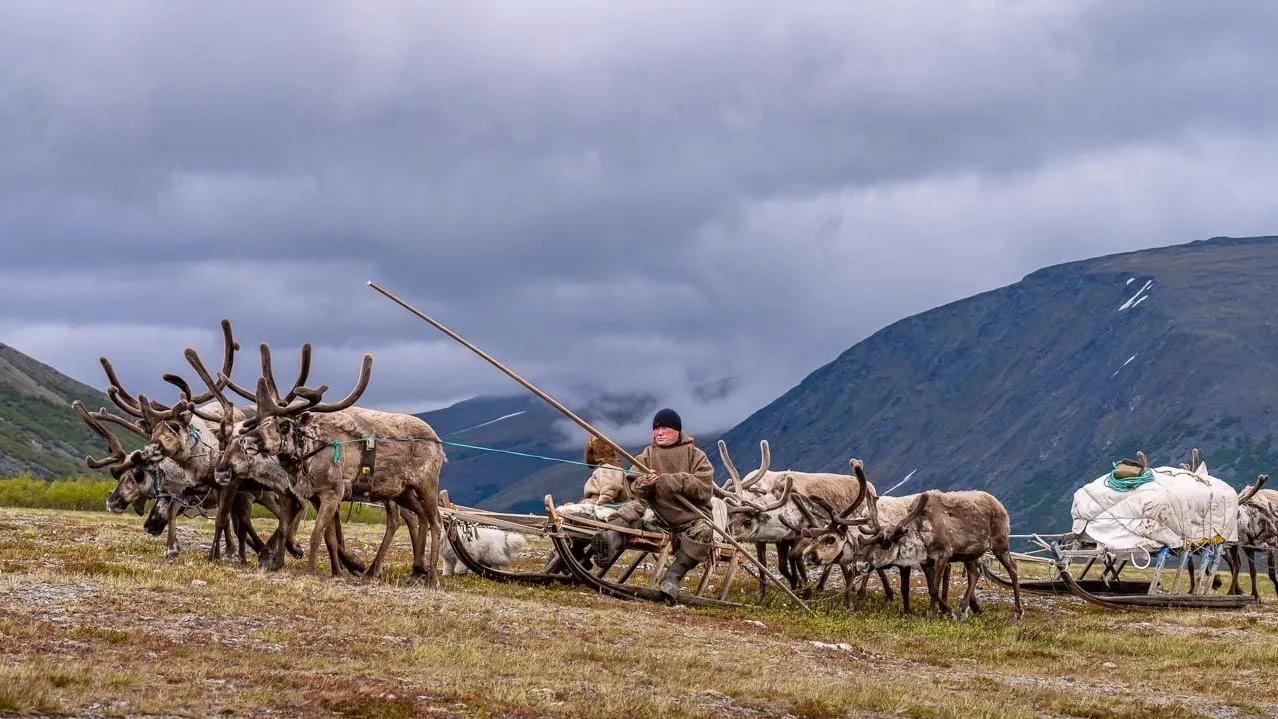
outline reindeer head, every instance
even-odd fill
[[[77,400],[72,403],[73,410],[92,430],[106,441],[110,454],[103,458],[84,457],[85,465],[94,469],[106,469],[117,483],[106,499],[106,509],[113,513],[121,513],[132,505],[136,513],[141,515],[146,501],[154,494],[151,473],[155,469],[151,463],[143,460],[141,451],[126,452],[119,439],[104,426],[103,422],[111,422],[145,438],[145,432],[139,425],[112,414],[103,409],[93,413],[88,412],[81,401]]]
[[[216,473],[219,483],[233,476],[266,469],[258,460],[263,457],[296,462],[304,458],[306,441],[313,438],[309,426],[316,415],[340,411],[352,407],[368,386],[373,362],[372,354],[364,355],[356,385],[346,397],[337,402],[327,403],[321,401],[328,388],[326,384],[312,390],[301,386],[305,379],[309,362],[310,345],[303,346],[303,370],[294,386],[285,396],[281,397],[274,378],[269,345],[261,343],[262,376],[258,380],[255,396],[256,416],[242,422],[236,430],[227,432],[228,437]]]
[[[867,518],[853,516],[862,503],[874,499],[874,492],[864,472],[863,465],[853,458],[849,463],[858,483],[858,494],[851,504],[841,512],[836,510],[825,498],[814,496],[810,499],[824,512],[824,521],[818,521],[815,513],[801,497],[794,502],[805,518],[805,526],[791,526],[807,544],[802,554],[808,564],[827,565],[834,563],[845,563],[851,559],[849,552],[855,547],[849,543],[852,528],[868,522]]]
[[[790,499],[794,479],[787,473],[769,473],[770,447],[766,440],[760,440],[761,464],[743,481],[729,454],[725,442],[721,439],[718,444],[721,457],[730,477],[723,487],[715,487],[715,492],[729,504],[729,521],[728,532],[739,541],[770,542],[791,539],[796,535],[781,522],[782,514],[791,513],[790,522],[799,520]]]
[[[880,522],[876,501],[872,503],[866,526],[858,528],[858,535],[853,552],[857,561],[856,570],[862,573],[891,565],[920,565],[926,558],[926,548],[919,530],[924,519],[929,500],[933,492],[924,492],[918,496],[905,516],[893,525],[884,526]]]

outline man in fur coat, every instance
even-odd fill
[[[690,570],[708,558],[713,547],[714,535],[711,525],[676,499],[681,496],[710,516],[713,493],[713,468],[706,454],[695,446],[693,438],[683,432],[681,418],[674,410],[666,408],[658,411],[653,418],[653,441],[636,458],[653,472],[634,481],[629,490],[635,498],[623,506],[609,523],[636,529],[642,528],[642,516],[649,507],[674,535],[675,543],[673,560],[660,584],[660,591],[672,601],[676,599],[681,581]],[[620,532],[607,530],[597,533],[594,539],[596,563],[605,567],[616,561],[624,546],[624,539]]]

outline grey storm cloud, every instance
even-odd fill
[[[379,281],[552,391],[644,391],[683,408],[693,425],[720,429],[735,423],[859,340],[896,319],[1013,281],[1045,264],[1226,234],[1260,234],[1278,228],[1273,192],[1278,176],[1276,5],[1271,2],[1194,3],[761,2],[277,2],[252,7],[139,2],[0,4],[0,339],[99,387],[98,355],[111,355],[130,387],[172,397],[159,374],[185,368],[180,352],[188,343],[216,356],[218,319],[231,317],[246,348],[236,377],[251,377],[259,340],[289,359],[304,340],[316,343],[317,379],[342,392],[366,350],[378,357],[368,403],[395,409],[426,409],[479,393],[516,391],[514,383],[364,286]],[[699,404],[692,387],[727,376],[739,377],[740,389],[724,399]]]

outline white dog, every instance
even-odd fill
[[[481,526],[459,530],[459,535],[470,556],[486,566],[495,567],[502,567],[512,562],[516,552],[525,547],[527,542],[522,533],[505,531],[490,527]],[[468,570],[457,557],[450,542],[445,537],[440,549],[440,556],[443,562],[443,574],[447,576],[466,574]]]

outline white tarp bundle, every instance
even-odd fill
[[[1073,532],[1111,549],[1139,549],[1153,551],[1164,546],[1174,549],[1195,541],[1213,539],[1237,542],[1238,506],[1236,491],[1226,483],[1210,475],[1204,462],[1195,472],[1179,468],[1153,467],[1154,480],[1128,491],[1113,490],[1106,485],[1107,474],[1087,484],[1075,492],[1072,506]]]

